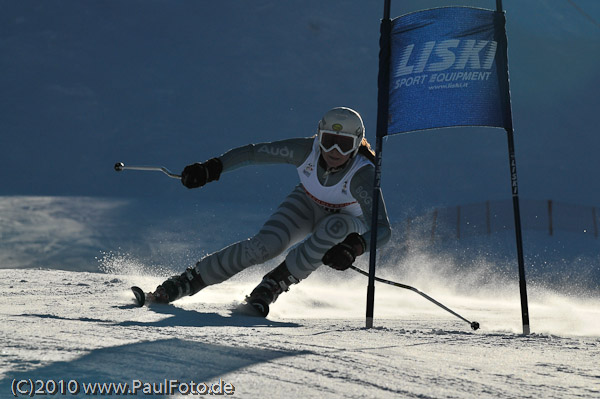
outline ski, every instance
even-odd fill
[[[247,297],[244,301],[237,305],[233,310],[234,313],[247,316],[266,318],[269,312],[269,304],[260,298],[253,298]],[[145,304],[148,305],[153,302],[154,298],[152,293],[145,293],[140,287],[132,286],[131,289],[134,295],[135,300],[138,307],[143,307]]]
[[[259,317],[266,318],[269,312],[269,305],[261,299],[254,299],[249,301],[250,298],[246,298],[246,300],[237,305],[233,311],[236,314],[247,316],[255,317]]]
[[[154,303],[165,304],[168,302],[157,300],[153,292],[144,292],[141,288],[136,286],[132,286],[131,289],[134,295],[136,303],[138,307],[142,307],[145,305],[149,306]]]
[[[143,307],[146,302],[146,295],[142,289],[136,286],[132,286],[131,289],[135,297],[136,302],[138,306],[139,307]]]

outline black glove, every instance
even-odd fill
[[[217,158],[213,158],[203,163],[195,163],[185,167],[181,175],[181,181],[183,185],[190,189],[200,187],[211,181],[218,180],[223,168],[222,162]]]
[[[356,258],[358,256],[365,252],[366,246],[366,242],[359,233],[351,233],[340,243],[335,245],[326,252],[322,259],[323,263],[337,270],[343,271],[347,269],[352,265]]]

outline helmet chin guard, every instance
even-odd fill
[[[337,107],[327,111],[318,124],[318,136],[321,149],[326,152],[336,149],[343,155],[351,154],[353,156],[357,153],[365,134],[365,128],[361,116],[355,111],[346,107]]]

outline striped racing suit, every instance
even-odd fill
[[[232,149],[219,157],[223,165],[223,175],[246,165],[269,164],[291,164],[297,168],[301,183],[290,193],[265,223],[257,234],[250,238],[233,244],[203,258],[197,262],[195,269],[206,285],[217,284],[226,280],[248,267],[263,263],[274,258],[296,244],[286,255],[285,262],[290,273],[298,280],[305,279],[322,264],[321,258],[331,247],[344,240],[347,235],[353,232],[361,234],[368,245],[365,251],[369,251],[374,165],[360,152],[338,170],[328,171],[320,155],[320,148],[316,137],[306,137],[249,145]],[[383,198],[380,196],[377,243],[378,247],[390,240],[391,230]]]

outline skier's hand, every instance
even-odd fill
[[[195,163],[185,167],[181,174],[181,183],[188,188],[195,188],[203,186],[207,183],[219,179],[223,166],[219,158],[213,158],[203,163]]]
[[[341,271],[348,269],[353,263],[357,257],[364,253],[366,248],[366,243],[360,234],[356,233],[350,233],[342,242],[335,245],[326,252],[322,259],[324,264]]]

